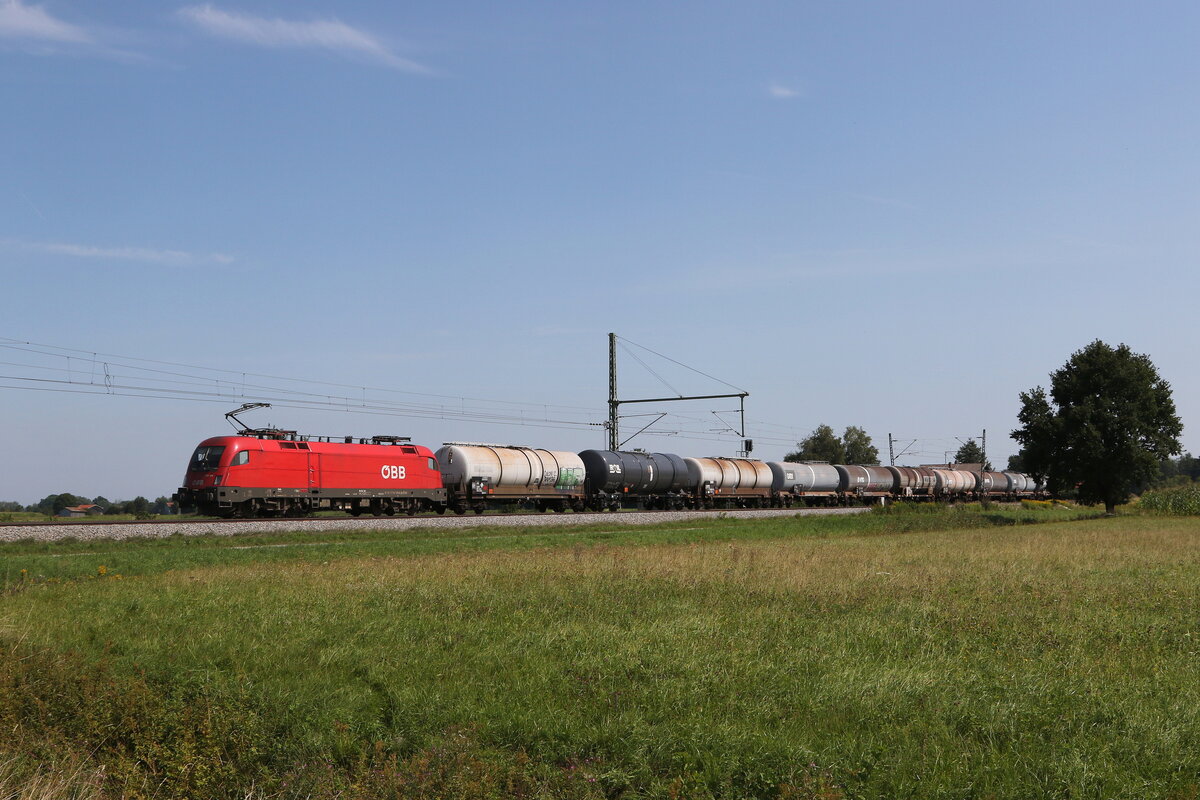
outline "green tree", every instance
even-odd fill
[[[785,455],[784,460],[793,462],[814,461],[822,461],[839,464],[845,463],[845,449],[842,440],[838,438],[830,426],[823,424],[817,427],[810,435],[797,445],[797,450]]]
[[[992,465],[986,461],[982,447],[973,439],[968,439],[968,441],[961,446],[954,456],[954,462],[960,464],[983,464],[983,471],[992,471]]]
[[[854,464],[875,465],[879,464],[878,450],[872,444],[870,436],[860,427],[852,426],[847,427],[842,437],[838,437],[829,425],[821,424],[810,435],[797,445],[797,449],[784,456],[784,461],[822,461],[834,464]]]
[[[151,512],[151,505],[149,500],[142,496],[138,496],[131,500],[122,502],[118,504],[121,510],[121,513],[134,515],[135,517],[140,519],[149,517]]]
[[[842,439],[844,451],[845,463],[863,465],[878,465],[880,461],[877,448],[873,446],[871,438],[861,427],[850,426],[845,429]]]
[[[1021,394],[1020,427],[1010,434],[1023,447],[1020,454],[1027,471],[1039,477],[1046,476],[1051,491],[1076,486],[1080,502],[1103,503],[1110,514],[1118,503],[1125,502],[1134,490],[1149,483],[1158,473],[1159,460],[1179,453],[1182,424],[1176,413],[1169,383],[1162,379],[1147,355],[1135,354],[1124,343],[1115,348],[1097,340],[1073,354],[1064,366],[1052,373],[1049,397],[1042,386]]]

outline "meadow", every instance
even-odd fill
[[[0,793],[48,797],[382,797],[1195,798],[1200,784],[1200,519],[1093,514],[1030,504],[1022,509],[909,509],[850,518],[704,519],[632,531],[612,523],[584,528],[268,536],[127,542],[21,543],[0,548],[4,591],[0,616]]]

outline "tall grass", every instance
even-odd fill
[[[938,529],[938,513],[906,509],[857,520],[861,531],[816,529],[794,536],[783,522],[719,523],[723,539],[661,541],[613,543],[392,554],[374,552],[281,561],[229,552],[230,563],[30,584],[4,599],[0,631],[11,643],[0,684],[0,726],[23,733],[26,749],[65,741],[147,796],[396,797],[1190,797],[1200,774],[1200,688],[1194,678],[1200,635],[1200,522],[1132,517],[1041,525],[1001,524],[977,508],[954,517],[959,527]]]

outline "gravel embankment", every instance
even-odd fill
[[[37,526],[0,526],[0,543],[25,540],[54,541],[70,538],[78,540],[108,539],[159,538],[179,534],[188,536],[209,535],[227,536],[263,532],[342,530],[401,530],[417,528],[463,528],[485,526],[509,526],[516,527],[585,525],[619,520],[621,524],[637,525],[701,519],[706,517],[753,518],[804,515],[828,515],[860,513],[869,510],[865,507],[843,508],[658,512],[640,513],[584,513],[529,515],[454,516],[428,517],[260,520],[232,522],[208,521],[144,524],[109,524],[67,523]]]

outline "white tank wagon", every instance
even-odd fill
[[[772,474],[772,491],[777,503],[789,507],[794,503],[825,502],[837,497],[840,476],[836,468],[828,463],[767,462]]]
[[[977,484],[976,476],[971,472],[964,470],[942,469],[934,468],[935,484],[935,494],[941,498],[956,497],[975,492]]]
[[[487,507],[523,505],[531,505],[541,510],[564,511],[568,508],[583,510],[585,471],[583,460],[575,453],[523,447],[479,444],[447,443],[435,454],[447,493],[449,507],[462,514],[468,507],[480,514]]]

